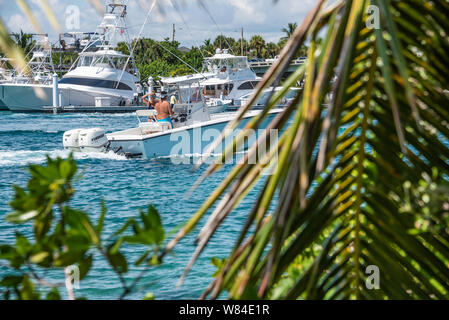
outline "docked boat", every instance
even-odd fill
[[[7,110],[9,105],[15,97],[10,95],[9,87],[26,87],[32,84],[33,90],[33,94],[41,97],[45,95],[42,90],[36,89],[40,84],[45,86],[51,84],[53,75],[55,71],[52,61],[52,50],[47,34],[32,34],[34,45],[31,49],[29,55],[29,60],[27,64],[27,70],[9,70],[6,65],[10,59],[2,58],[0,66],[0,108]]]
[[[0,82],[0,100],[3,105],[8,108],[20,102],[26,98],[27,91],[31,90],[32,97],[37,97],[34,99],[40,99],[45,97],[45,91],[41,87],[51,86],[52,80],[52,76],[55,72],[54,66],[52,60],[52,47],[47,34],[32,34],[34,45],[31,49],[29,55],[29,60],[27,64],[28,74],[26,70],[19,70],[9,71],[9,77],[3,81]],[[21,88],[24,90],[16,90]]]
[[[59,94],[58,101],[60,106],[98,106],[102,107],[113,106],[126,106],[134,104],[138,95],[141,91],[137,70],[126,25],[126,5],[112,3],[107,6],[107,10],[97,31],[90,42],[79,55],[71,70],[63,76],[58,85]],[[47,106],[53,106],[53,85],[48,84],[22,83],[2,84],[3,101],[11,111],[22,112],[45,112]],[[131,55],[122,54],[114,49],[119,42],[125,42]]]
[[[262,94],[258,100],[253,104],[252,109],[256,109],[255,110],[264,108],[268,103],[269,98],[273,92],[273,87],[268,89],[264,90]],[[293,100],[298,91],[302,89],[298,87],[291,87],[288,91],[278,103],[277,108],[281,108],[288,104],[292,100]],[[245,95],[233,101],[233,104],[226,108],[230,111],[234,111],[247,104],[252,96],[252,92]],[[274,92],[276,92],[283,89],[283,87],[274,87]]]

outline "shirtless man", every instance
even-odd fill
[[[156,118],[158,122],[169,122],[173,128],[172,120],[171,122],[171,117],[174,113],[168,101],[167,100],[167,92],[162,92],[161,95],[161,99],[154,107],[157,112],[157,116]]]
[[[146,103],[148,108],[150,109],[154,109],[156,104],[159,102],[156,98],[156,94],[155,91],[152,91],[152,92],[142,97],[143,102]],[[150,97],[149,98],[149,99],[146,98]]]

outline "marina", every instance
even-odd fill
[[[20,81],[15,81],[11,84],[2,84],[0,99],[8,106],[9,110],[16,112],[44,112],[46,107],[51,106],[55,107],[66,106],[92,106],[97,105],[97,100],[102,99],[106,105],[121,106],[134,104],[141,89],[137,83],[139,79],[135,76],[138,74],[131,48],[126,26],[126,5],[110,4],[103,18],[89,44],[85,46],[72,67],[59,81],[53,78],[55,74],[53,64],[46,61],[51,54],[50,48],[45,53],[33,52],[33,57],[38,55],[47,62],[38,64],[37,70],[31,69],[33,77],[41,77],[41,72],[47,75],[46,81],[39,81],[43,84],[24,84]],[[121,40],[128,45],[131,55],[127,55],[113,50]],[[50,65],[53,71],[52,73],[47,72],[46,65]],[[34,65],[33,58],[28,64]]]
[[[25,75],[24,70],[12,74],[2,66],[0,84],[0,108],[14,112],[44,112],[48,113],[85,112],[117,113],[130,112],[145,109],[144,94],[154,90],[156,84],[151,76],[146,83],[139,80],[139,71],[136,66],[134,51],[127,26],[127,6],[119,3],[107,4],[105,13],[95,32],[64,33],[59,36],[60,49],[53,49],[59,53],[60,60],[58,71],[62,70],[62,55],[79,51],[76,59],[60,78],[55,73],[56,69],[52,57],[52,47],[47,34],[36,34],[37,39],[30,51],[31,55],[28,65],[31,76]],[[174,86],[190,86],[195,83],[202,93],[204,101],[208,105],[210,114],[236,110],[236,105],[240,106],[242,97],[249,97],[261,79],[256,73],[254,68],[257,67],[258,73],[263,69],[262,75],[276,59],[267,60],[266,62],[248,63],[248,56],[236,56],[229,53],[229,49],[217,49],[213,56],[204,58],[201,73],[192,68],[196,73],[173,77],[161,77],[158,90],[170,90]],[[304,59],[297,59],[291,65],[289,73],[304,63]],[[124,44],[129,55],[115,50],[119,43]],[[183,98],[178,96],[178,100]]]
[[[109,217],[111,223],[121,223],[125,217],[122,213],[134,210],[143,205],[141,192],[156,198],[160,190],[166,190],[163,203],[156,205],[158,210],[177,213],[171,217],[163,216],[165,229],[173,228],[188,217],[189,206],[193,207],[203,201],[207,189],[215,187],[232,166],[225,165],[226,169],[201,191],[187,200],[182,198],[200,174],[189,171],[198,158],[217,159],[224,149],[208,150],[210,144],[230,122],[236,118],[238,107],[251,96],[261,78],[253,70],[246,56],[232,55],[228,49],[216,49],[213,55],[204,57],[200,73],[193,69],[187,75],[164,77],[156,81],[150,77],[147,82],[140,81],[126,22],[127,8],[116,4],[106,5],[106,12],[96,32],[63,33],[59,38],[60,47],[52,47],[46,35],[34,35],[38,39],[30,51],[29,65],[32,78],[21,72],[10,72],[6,59],[1,70],[0,97],[2,109],[0,121],[0,180],[20,184],[25,178],[22,167],[29,164],[44,164],[47,155],[51,157],[68,157],[71,152],[79,164],[88,167],[83,181],[75,186],[79,191],[74,202],[82,206],[97,203],[107,192],[111,196],[104,198],[107,204],[113,206],[127,199],[134,199],[132,205],[124,206]],[[179,269],[192,250],[186,250],[169,269],[161,269],[153,275],[160,278],[167,272],[174,272],[173,277],[153,286],[158,298],[194,298],[206,287],[206,281],[199,276],[207,270],[214,270],[209,261],[219,250],[227,254],[231,245],[222,247],[223,241],[230,235],[225,231],[198,269],[198,277],[193,276],[189,283],[195,283],[196,289],[176,290],[175,279],[180,276]],[[158,113],[144,95],[153,92],[160,101],[163,91],[168,91],[168,96],[176,98],[171,118],[172,126],[165,122],[158,122]],[[105,298],[103,289],[96,285],[96,280],[112,275],[100,266],[91,275],[83,292],[98,299]],[[12,196],[8,183],[0,183],[2,197],[0,211],[7,211],[7,199]],[[293,96],[291,95],[271,111],[261,128],[265,126],[277,115]],[[244,144],[237,158],[243,157],[245,149],[255,142],[262,131],[258,131]],[[252,119],[260,114],[261,110],[254,110],[244,116],[245,121],[239,126],[239,131]],[[63,65],[63,54],[77,55],[71,66]],[[127,46],[128,55],[115,50],[121,38]],[[107,298],[119,291],[119,283],[111,283],[111,290],[107,290]],[[280,88],[267,89],[255,109],[260,109],[263,99]],[[176,183],[176,191],[170,187],[170,181],[184,180],[186,184]],[[21,129],[15,122],[19,118],[28,125]],[[143,184],[137,193],[130,185]],[[58,53],[59,61],[51,59],[53,52]],[[48,276],[57,282],[58,274],[53,273]],[[229,225],[231,229],[242,220],[238,219]],[[138,255],[139,251],[129,252],[131,258]],[[0,231],[8,227],[0,222]],[[147,173],[129,175],[131,171]],[[172,167],[175,163],[182,163],[179,167]],[[137,291],[131,298],[139,297]],[[7,241],[11,235],[1,238]],[[246,210],[248,206],[243,205],[241,210]],[[104,179],[109,174],[112,179]]]

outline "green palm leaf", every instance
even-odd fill
[[[278,141],[270,141],[268,136],[259,137],[258,144],[268,141],[271,149],[266,156],[267,164],[251,164],[248,160],[257,147],[253,146],[245,157],[245,162],[236,166],[166,249],[171,250],[183,236],[192,231],[203,216],[215,207],[198,236],[198,247],[189,269],[221,224],[258,182],[263,185],[232,252],[203,296],[215,298],[225,291],[233,298],[244,298],[256,288],[259,298],[290,299],[429,299],[449,297],[449,228],[435,232],[416,229],[419,211],[407,209],[406,201],[410,196],[404,185],[420,185],[423,175],[432,176],[435,184],[444,184],[448,178],[449,99],[447,93],[449,79],[447,50],[449,46],[448,1],[347,0],[338,1],[327,7],[320,0],[307,18],[294,32],[276,64],[266,74],[249,104],[241,109],[236,121],[228,126],[235,129],[244,114],[266,87],[277,84],[298,48],[307,40],[310,44],[307,63],[284,84],[288,88],[305,75],[306,79],[304,89],[269,126],[284,132]],[[367,267],[373,265],[379,268],[381,277],[380,288],[371,291],[365,284]],[[369,4],[379,7],[380,23],[378,30],[367,28]],[[259,127],[269,111],[281,97],[273,94],[264,112],[247,125],[247,129]],[[212,164],[200,181],[221,168],[221,164]],[[266,178],[262,173],[270,165],[276,166],[273,174]],[[234,147],[242,144],[244,132],[233,141]],[[231,145],[226,153],[234,152]],[[424,202],[420,208],[429,209]],[[217,144],[226,137],[223,133]]]

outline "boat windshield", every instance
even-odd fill
[[[91,66],[93,58],[92,56],[83,56],[85,57],[80,57],[78,64],[78,67],[89,66]]]
[[[232,58],[218,58],[220,59],[215,58],[205,59],[205,66],[204,64],[205,69],[206,69],[211,72],[222,71],[228,71],[240,69],[244,69],[248,68],[247,58],[245,57],[234,57]]]
[[[124,68],[126,63],[127,59],[126,57],[115,57],[111,59],[116,69],[120,69],[120,70]]]
[[[78,67],[86,67],[90,66],[95,67],[106,67],[110,68],[119,69],[119,70],[123,69],[126,63],[127,59],[127,57],[112,57],[105,55],[103,56],[84,56],[80,58],[78,63]]]

